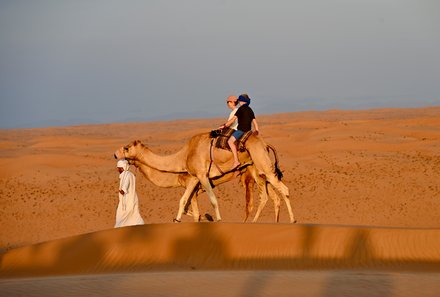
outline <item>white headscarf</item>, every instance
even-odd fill
[[[124,171],[127,171],[129,169],[129,165],[127,161],[124,158],[123,160],[119,160],[117,163],[117,166],[115,167],[119,167],[124,169]]]

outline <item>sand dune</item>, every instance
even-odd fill
[[[0,276],[14,277],[75,274],[89,274],[154,271],[230,270],[274,270],[311,269],[366,269],[440,272],[440,229],[376,228],[306,225],[274,224],[247,224],[207,223],[193,224],[154,224],[102,231],[53,241],[11,250],[2,256],[0,264]]]
[[[386,228],[368,228],[362,227],[277,224],[182,223],[178,224],[154,224],[101,231],[14,249],[2,255],[0,261],[0,296],[13,296],[22,294],[28,296],[206,296],[308,296],[410,296],[437,296],[440,290],[440,229]]]
[[[184,189],[158,189],[136,171],[141,214],[148,225],[117,230],[112,229],[117,201],[118,176],[112,156],[115,149],[135,139],[141,139],[157,154],[170,154],[177,151],[192,135],[217,127],[224,119],[187,120],[155,123],[137,123],[32,129],[0,130],[0,221],[1,277],[11,277],[107,273],[131,273],[161,271],[243,270],[273,271],[282,269],[314,271],[332,269],[340,271],[348,269],[423,272],[439,273],[440,186],[440,107],[414,109],[389,109],[358,111],[336,111],[292,113],[258,117],[262,136],[278,150],[285,183],[290,189],[292,206],[299,225],[289,225],[285,205],[281,207],[281,224],[274,224],[273,206],[269,201],[260,218],[261,224],[241,224],[244,216],[244,192],[237,180],[216,188],[224,224],[169,224],[176,214],[178,200]],[[199,198],[202,213],[213,211],[203,193]],[[184,222],[191,222],[192,218],[184,216]]]

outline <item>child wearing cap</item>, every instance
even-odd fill
[[[258,124],[256,120],[255,115],[253,111],[249,106],[251,100],[247,94],[243,94],[238,97],[238,102],[240,106],[232,117],[223,125],[218,128],[222,129],[226,127],[231,127],[236,120],[238,123],[237,130],[234,132],[228,141],[230,147],[233,154],[234,160],[231,170],[232,171],[238,168],[240,164],[238,157],[235,141],[239,140],[242,135],[246,132],[252,130],[252,124],[255,129],[255,133],[258,134],[259,132]]]

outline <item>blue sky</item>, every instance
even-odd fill
[[[362,109],[382,107],[416,107],[440,105],[440,0],[377,0],[221,1],[119,1],[105,0],[69,1],[65,0],[15,1],[0,0],[0,128],[13,128],[129,121],[165,120],[182,118],[219,117],[229,114],[223,101],[230,94],[249,93],[256,114],[333,109]]]

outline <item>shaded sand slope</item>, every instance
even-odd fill
[[[292,205],[297,221],[302,224],[322,224],[440,228],[440,107],[414,109],[391,109],[352,111],[334,111],[291,113],[272,115],[257,115],[262,137],[277,148],[284,177],[283,181],[290,189]],[[170,154],[178,151],[189,138],[196,133],[207,132],[223,123],[225,119],[199,119],[152,123],[135,123],[32,129],[0,130],[0,251],[45,241],[113,228],[117,199],[118,175],[112,155],[115,150],[133,140],[140,139],[158,154]],[[177,213],[178,200],[184,192],[183,188],[169,189],[155,187],[139,173],[133,170],[137,177],[137,188],[141,213],[146,223],[170,223]],[[243,220],[245,203],[244,192],[237,180],[215,188],[224,222],[237,223]],[[271,224],[274,220],[273,203],[269,200],[258,221]],[[205,193],[199,198],[201,213],[213,212]],[[282,203],[280,221],[289,222],[286,207]],[[190,222],[192,218],[184,216],[183,221]]]
[[[275,224],[219,224],[201,223],[199,224],[154,224],[102,231],[29,246],[12,250],[2,255],[0,259],[0,277],[11,277],[128,272],[152,271],[233,270],[334,269],[374,269],[440,272],[440,229],[367,228],[332,226]]]
[[[67,276],[32,278],[0,279],[0,296],[53,297],[83,297],[94,296],[131,297],[162,296],[185,297],[191,296],[214,297],[354,297],[438,297],[440,293],[439,273],[396,272],[380,271],[338,271],[330,270],[258,271],[243,270],[239,271],[227,271],[157,272]]]

